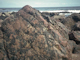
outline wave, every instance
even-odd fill
[[[52,11],[39,11],[42,12],[54,12],[65,13],[80,13],[80,10],[54,10]]]
[[[55,13],[59,13],[59,15],[65,15],[66,17],[74,13],[80,13],[80,10],[55,10],[51,11],[40,11],[41,13],[44,12]]]

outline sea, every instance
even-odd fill
[[[76,7],[32,7],[40,11],[41,12],[58,12],[65,15],[71,15],[73,13],[80,13],[80,6]],[[16,12],[20,10],[22,8],[0,8],[0,13],[3,12]]]

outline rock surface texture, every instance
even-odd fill
[[[76,13],[73,13],[73,14],[69,16],[62,21],[63,24],[67,26],[70,30],[73,30],[73,26],[79,21],[80,21],[80,14]]]
[[[15,13],[13,13],[4,18],[0,18],[0,54],[0,60],[73,60],[79,58],[80,54],[79,49],[80,51],[79,45],[80,47],[79,43],[77,44],[75,40],[72,38],[71,40],[72,35],[71,37],[71,33],[77,40],[78,41],[80,42],[79,35],[78,37],[78,32],[71,32],[71,30],[67,28],[66,24],[63,25],[60,21],[53,19],[55,14],[48,14],[48,16],[46,16],[45,12],[44,15],[35,9],[28,5],[27,5],[22,8],[22,9]],[[0,16],[1,17],[3,15]],[[70,26],[72,26],[71,24]],[[79,34],[80,36],[80,33]]]

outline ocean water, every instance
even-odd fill
[[[65,15],[66,17],[72,14],[73,13],[80,13],[80,6],[76,7],[37,7],[36,9],[40,11],[41,12],[59,12],[59,15]]]
[[[60,12],[61,13],[60,16],[61,14],[68,15],[69,15],[73,13],[80,13],[80,6],[76,7],[32,7],[40,11],[41,12]],[[0,12],[16,12],[20,10],[22,8],[0,8]]]
[[[48,12],[46,11],[51,12],[76,12],[76,13],[80,12],[80,6],[78,7],[38,7],[35,9],[42,11],[40,12],[45,12],[43,11]]]
[[[20,10],[22,8],[0,8],[0,12],[16,12]]]

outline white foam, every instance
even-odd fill
[[[80,10],[68,10],[68,12],[76,13],[80,13]]]
[[[53,13],[51,12],[55,13],[59,13],[59,15],[63,15],[68,16],[72,14],[73,13],[80,13],[80,10],[54,10],[52,11],[39,11],[42,12],[46,12]]]
[[[54,10],[52,11],[39,11],[42,12],[62,12],[69,13],[67,12],[72,13],[80,13],[80,10]]]
[[[63,15],[68,16],[72,14],[73,13],[59,13],[59,15]]]

